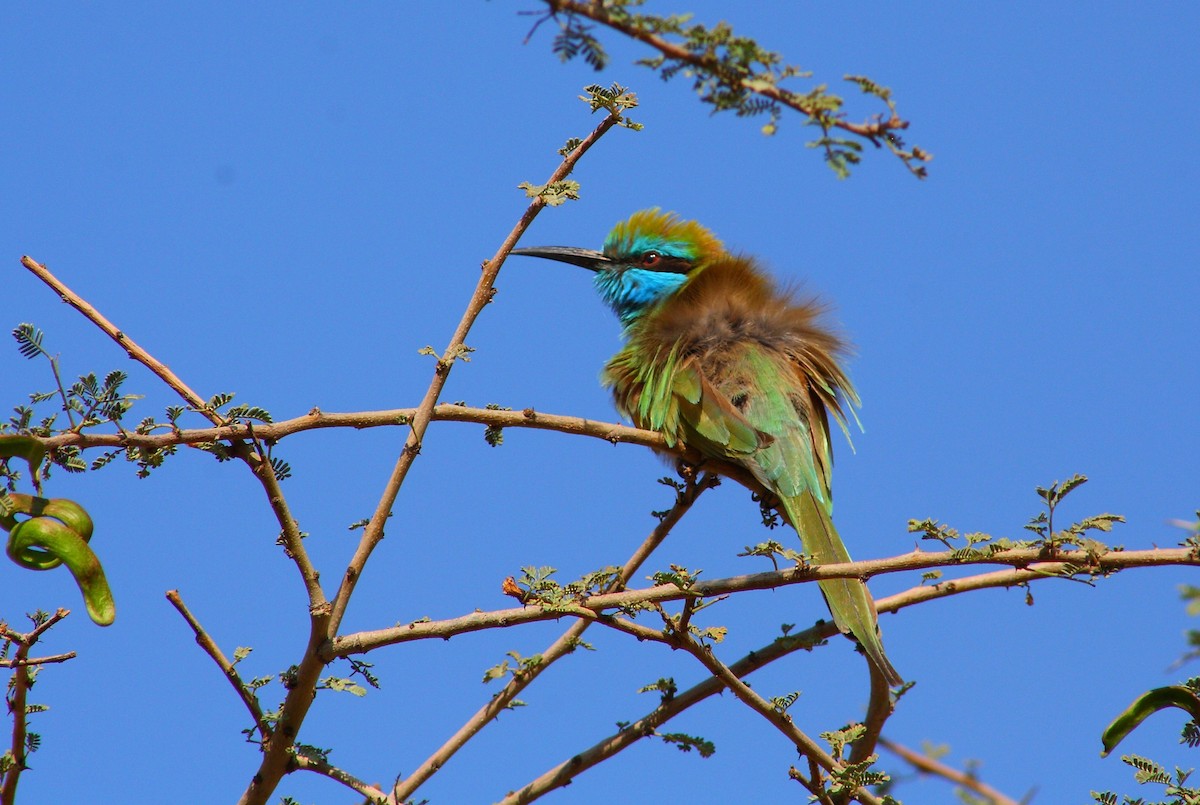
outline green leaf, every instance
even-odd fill
[[[43,331],[30,323],[21,323],[11,332],[18,343],[18,351],[25,358],[32,359],[40,355],[44,355],[49,358],[49,354],[42,346],[44,335]]]
[[[329,676],[319,682],[318,687],[339,692],[346,692],[361,697],[366,696],[366,689],[349,679]]]
[[[219,393],[212,396],[205,405],[206,409],[216,411],[223,407],[233,400],[236,395],[233,393]]]
[[[291,466],[285,461],[277,457],[270,457],[269,461],[275,476],[277,480],[281,481],[290,478],[292,474]]]
[[[666,743],[673,745],[683,752],[691,752],[694,748],[702,759],[711,757],[716,751],[714,743],[706,739],[681,733],[664,733],[657,736]]]
[[[776,712],[783,714],[798,700],[801,695],[801,691],[795,691],[785,695],[771,698],[770,700]]]

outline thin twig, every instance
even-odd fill
[[[384,535],[384,527],[406,476],[420,450],[435,407],[456,360],[464,354],[466,336],[483,309],[494,296],[494,283],[506,257],[547,202],[541,195],[534,198],[491,260],[485,263],[479,280],[460,322],[445,349],[437,359],[433,377],[423,399],[410,419],[410,432],[376,508],[366,527],[355,552],[346,570],[334,600],[330,628],[331,636],[337,632],[352,593],[360,578],[367,560]],[[578,161],[607,131],[620,122],[620,113],[613,111],[567,155],[548,180],[547,185],[560,181],[570,175]]]
[[[1022,805],[1019,802],[1007,796],[969,774],[949,766],[935,759],[912,750],[902,745],[881,737],[879,744],[911,765],[919,771],[935,775],[968,789],[975,793],[988,799],[992,805]]]
[[[327,762],[301,754],[296,754],[295,761],[297,769],[314,772],[340,783],[365,797],[368,803],[378,803],[385,802],[387,798],[386,792],[357,778],[345,771]]]
[[[19,633],[0,622],[0,638],[14,643],[18,647],[13,660],[14,670],[6,700],[13,721],[10,746],[11,764],[0,780],[0,805],[14,805],[20,776],[27,767],[27,726],[28,708],[27,697],[34,675],[28,667],[37,663],[29,660],[29,652],[43,634],[68,615],[70,610],[60,608],[28,633]]]
[[[93,306],[68,287],[43,265],[25,255],[21,260],[22,265],[46,284],[64,301],[82,314],[124,349],[129,356],[149,369],[194,409],[219,428],[228,424],[222,416],[209,408],[203,398],[167,367],[116,326]],[[301,575],[310,599],[310,609],[317,618],[326,602],[319,585],[319,577],[301,542],[298,528],[265,457],[240,439],[230,438],[231,453],[247,464],[263,486],[269,502],[283,533],[283,540]],[[113,434],[118,439],[127,440],[131,434]],[[253,435],[244,428],[243,436]]]
[[[0,667],[9,668],[14,668],[22,666],[33,666],[37,665],[59,663],[73,659],[78,655],[74,650],[66,653],[22,660],[0,660]]]
[[[808,735],[797,727],[790,716],[775,707],[744,682],[731,668],[720,661],[710,647],[702,644],[688,634],[679,641],[679,646],[698,660],[705,668],[740,700],[770,723],[780,732],[786,736],[801,754],[813,760],[828,772],[836,772],[843,768],[841,763],[830,755]],[[866,789],[858,789],[854,795],[863,805],[881,805],[881,801]],[[809,789],[815,794],[820,794],[821,788]],[[811,784],[819,786],[819,782],[815,780]]]
[[[508,706],[539,675],[559,659],[575,650],[583,634],[593,622],[589,619],[579,619],[540,654],[542,662],[514,674],[500,692],[496,694],[410,775],[397,783],[392,792],[391,803],[404,802],[435,772],[439,769],[471,738]],[[677,498],[675,503],[626,562],[608,588],[615,590],[623,588],[705,490],[713,485],[714,477],[705,475],[698,481],[689,483]]]
[[[271,737],[271,730],[264,716],[257,698],[254,694],[243,682],[233,663],[229,661],[217,644],[202,626],[182,600],[177,590],[169,590],[165,596],[193,630],[197,643],[215,662],[230,683],[249,712],[262,742],[268,742]]]
[[[906,152],[897,145],[897,132],[908,128],[909,123],[893,112],[886,120],[879,116],[870,122],[858,123],[848,121],[841,116],[831,114],[822,106],[810,103],[807,96],[784,89],[753,74],[744,76],[731,75],[717,56],[708,53],[700,54],[688,50],[624,19],[612,16],[602,3],[588,2],[584,0],[547,0],[552,12],[564,11],[581,16],[606,26],[630,38],[650,46],[667,58],[711,74],[724,76],[729,83],[744,91],[755,94],[805,115],[811,121],[820,121],[823,129],[839,129],[867,140],[878,147],[882,141],[917,177],[924,177],[923,169],[911,163],[929,162],[931,155],[916,147]]]
[[[205,401],[165,365],[153,357],[85,300],[66,286],[45,267],[28,256],[22,256],[21,261],[22,265],[40,279],[59,295],[62,301],[73,307],[120,345],[130,357],[148,368],[161,379],[191,406],[201,412],[215,424],[221,424],[221,419],[213,412],[205,410]]]

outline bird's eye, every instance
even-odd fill
[[[642,256],[641,261],[641,265],[647,268],[651,268],[660,263],[662,259],[661,254],[656,251],[647,251]]]

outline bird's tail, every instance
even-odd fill
[[[879,635],[875,604],[866,586],[860,579],[852,578],[823,579],[818,583],[837,626],[844,633],[852,635],[862,646],[869,660],[882,674],[890,686],[903,685],[903,680],[887,658]],[[820,505],[811,492],[807,491],[800,495],[783,499],[782,503],[790,521],[799,533],[805,552],[816,564],[849,563],[851,559],[827,511]]]

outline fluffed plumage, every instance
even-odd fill
[[[798,301],[778,287],[750,258],[728,254],[719,240],[699,224],[653,210],[640,211],[609,233],[603,253],[564,247],[521,248],[512,253],[553,258],[594,270],[596,288],[624,324],[625,345],[605,366],[601,379],[612,391],[618,409],[640,427],[661,432],[670,446],[680,444],[749,472],[749,484],[777,499],[779,509],[800,535],[806,553],[819,565],[852,561],[832,522],[830,414],[845,431],[847,415],[860,400],[839,362],[846,349],[843,341],[820,323],[822,307],[811,299]],[[891,686],[903,682],[885,655],[878,633],[875,606],[864,583],[858,579],[831,579],[818,582],[840,631],[852,634]]]

